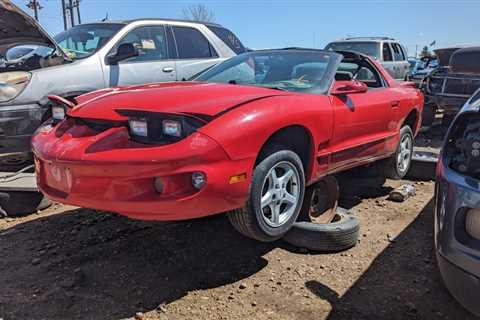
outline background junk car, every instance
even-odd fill
[[[444,118],[451,122],[453,117],[480,86],[480,47],[457,48],[450,48],[435,50],[441,66],[429,74],[424,81],[424,87],[427,103],[426,108],[431,109],[431,117],[426,117],[425,122],[427,125],[433,122],[433,117],[438,109],[444,110]]]
[[[154,220],[177,220],[205,216],[231,210],[230,221],[244,235],[261,241],[270,241],[280,238],[291,228],[299,213],[306,187],[326,175],[381,160],[386,176],[401,179],[409,169],[414,137],[419,128],[423,97],[412,83],[398,83],[375,61],[359,53],[300,49],[258,51],[243,54],[228,60],[204,73],[194,82],[183,82],[105,89],[78,97],[78,105],[70,109],[56,97],[57,105],[58,124],[47,124],[39,130],[32,140],[39,186],[48,196],[60,202],[118,212],[134,218]]]
[[[480,306],[478,302],[478,293],[480,289],[480,112],[480,91],[477,91],[464,107],[454,121],[447,134],[443,151],[437,168],[435,228],[435,242],[438,264],[446,286],[459,302],[474,314],[480,317]]]
[[[54,40],[43,31],[36,21],[8,2],[0,2],[0,18],[3,26],[0,32],[0,56],[8,57],[13,50],[26,49],[36,45],[35,54],[27,54],[24,59],[16,59],[15,63],[4,60],[0,75],[0,129],[2,133],[0,140],[0,153],[21,152],[30,152],[30,138],[35,129],[50,116],[47,95],[53,94],[72,99],[81,94],[102,88],[123,85],[182,80],[237,54],[246,51],[240,41],[228,30],[218,24],[200,23],[173,20],[149,19],[96,23],[79,25],[57,35]]]
[[[380,63],[391,76],[397,80],[407,80],[410,66],[407,55],[407,51],[399,42],[394,39],[386,37],[352,37],[332,42],[325,47],[326,50],[339,50],[356,51],[372,57],[379,61]]]

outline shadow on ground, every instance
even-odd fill
[[[304,284],[312,292],[321,298],[330,302],[332,306],[332,310],[328,317],[329,320],[354,319],[476,319],[467,312],[452,298],[444,287],[436,266],[433,243],[433,201],[432,199],[415,220],[400,234],[393,241],[372,263],[368,270],[341,297],[333,290],[321,283],[321,279],[311,279]]]
[[[71,211],[27,222],[8,229],[0,234],[0,315],[6,319],[106,319],[131,317],[138,311],[155,309],[159,304],[171,302],[182,297],[192,290],[216,287],[248,277],[266,266],[267,262],[262,256],[273,248],[273,244],[265,244],[245,239],[233,230],[225,217],[221,216],[189,222],[161,223],[134,221],[114,215],[98,213],[84,209]]]

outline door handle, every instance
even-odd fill
[[[174,71],[174,68],[170,67],[166,67],[161,70],[166,73],[170,73]]]
[[[394,107],[398,107],[400,105],[400,101],[396,100],[392,101],[391,102],[391,106]]]

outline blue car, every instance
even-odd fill
[[[455,119],[448,130],[437,168],[437,177],[435,191],[436,206],[435,219],[435,244],[439,269],[446,286],[455,298],[467,309],[475,315],[480,316],[480,90],[478,90],[467,102]]]

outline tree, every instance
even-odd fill
[[[432,54],[429,49],[428,46],[424,46],[420,54],[420,58],[428,58],[432,57]]]
[[[195,5],[191,5],[182,9],[183,13],[185,19],[190,20],[202,22],[214,22],[215,20],[214,14],[212,10],[208,9],[204,4],[199,4]]]

